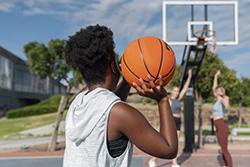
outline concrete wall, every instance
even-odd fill
[[[27,63],[2,47],[0,47],[0,56],[5,57],[3,58],[7,59],[12,62],[13,66],[13,73],[11,81],[12,83],[11,89],[5,88],[0,86],[0,111],[2,110],[6,110],[36,103],[42,100],[47,98],[52,95],[56,93],[63,93],[66,91],[66,87],[61,84],[55,80],[52,80],[53,85],[52,90],[46,89],[47,87],[43,85],[47,84],[47,80],[42,80],[37,76],[29,71],[28,68]],[[56,86],[58,86],[61,88],[57,89],[61,91],[57,92],[54,91]],[[26,80],[26,79],[28,75],[28,79],[32,78],[32,83],[31,85],[30,82]],[[2,79],[3,82],[3,79],[0,75],[0,80]],[[34,78],[36,82],[34,82]],[[43,89],[41,88],[45,88],[45,90]],[[37,86],[40,85],[41,87]]]

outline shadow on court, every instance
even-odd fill
[[[183,152],[182,154],[178,156],[177,161],[179,165],[180,163],[180,165],[190,158],[191,157],[191,153],[185,153]],[[164,167],[168,165],[171,165],[172,163],[172,161],[168,161],[170,162],[167,162],[157,166],[158,167]]]
[[[218,153],[217,158],[216,158],[218,162],[220,165],[220,166],[224,166],[223,156],[221,152],[219,150]]]
[[[192,153],[182,153],[177,159],[178,164],[180,164],[180,165],[190,158]]]

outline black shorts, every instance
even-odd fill
[[[181,128],[181,118],[178,117],[174,117],[175,122],[177,130],[181,131],[180,130]]]

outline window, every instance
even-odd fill
[[[0,88],[8,89],[12,89],[12,85],[13,73],[13,63],[8,59],[0,55]]]
[[[46,79],[41,79],[36,75],[25,70],[20,70],[20,69],[16,71],[15,76],[15,90],[18,91],[25,92],[36,93],[47,94],[48,92],[47,84]]]

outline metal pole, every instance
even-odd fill
[[[193,89],[191,86],[187,91],[184,100],[184,117],[185,141],[185,145],[183,151],[187,153],[192,153],[195,146],[194,129],[194,98]]]
[[[207,21],[208,19],[208,6],[206,5],[204,5],[204,20]],[[208,31],[208,25],[206,25],[205,24],[204,29],[207,29]],[[205,32],[205,36],[208,36],[208,32]],[[204,35],[203,33],[202,36]]]
[[[207,21],[208,19],[208,6],[206,5],[204,5],[204,20]]]
[[[191,5],[191,21],[194,21],[194,5]],[[194,34],[194,28],[195,27],[191,26],[192,37]]]

